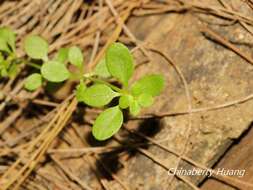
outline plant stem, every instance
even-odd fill
[[[110,87],[114,90],[122,94],[126,94],[128,92],[126,91],[121,89],[114,85],[110,84],[110,83],[100,79],[91,77],[85,77],[88,79],[94,82],[101,83],[106,85]]]
[[[40,70],[41,66],[37,64],[29,62],[26,63],[26,64],[32,67]]]

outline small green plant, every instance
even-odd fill
[[[47,81],[55,83],[63,82],[69,79],[74,79],[80,81],[76,87],[75,94],[78,101],[92,107],[101,108],[106,108],[103,112],[99,114],[94,123],[92,129],[93,136],[98,140],[105,140],[113,136],[121,127],[123,123],[123,114],[122,110],[128,109],[131,115],[135,116],[139,114],[142,108],[148,107],[152,105],[154,101],[154,97],[159,95],[163,89],[165,81],[163,75],[157,74],[153,74],[147,75],[129,85],[129,81],[133,75],[134,71],[134,60],[128,48],[120,43],[114,43],[110,45],[106,52],[104,57],[91,72],[87,72],[85,66],[82,52],[78,47],[62,48],[57,52],[55,58],[49,59],[48,55],[48,43],[42,38],[35,35],[26,37],[24,44],[24,48],[26,53],[30,59],[24,62],[38,69],[38,72],[33,73],[26,78],[24,87],[30,91],[36,90],[43,85],[43,81]],[[0,43],[0,50],[10,56],[15,52],[15,36],[12,31],[8,29],[9,33],[4,35],[3,39]],[[68,64],[72,64],[76,69],[75,73],[69,71]],[[113,78],[120,83],[117,86],[107,81]],[[116,98],[118,103],[110,107],[110,103]],[[41,64],[37,65],[36,61],[40,60]],[[1,66],[4,61],[0,60]],[[1,41],[1,31],[0,33],[0,39]]]
[[[19,59],[18,60],[15,53],[16,51],[15,43],[16,37],[15,33],[9,28],[7,27],[3,27],[1,28],[0,29],[0,77],[8,77],[12,78],[13,77],[17,74],[19,69],[19,65],[21,62]]]

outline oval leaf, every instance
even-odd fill
[[[8,71],[8,77],[12,78],[16,76],[18,74],[19,70],[20,69],[16,63],[13,63],[9,66]]]
[[[114,43],[107,49],[106,54],[106,63],[108,70],[112,76],[113,76],[116,78],[126,86],[128,85],[128,82],[132,75],[134,70],[133,59],[133,58],[128,48],[122,44],[120,43]]]
[[[83,96],[84,103],[85,103],[90,106],[97,107],[101,107],[108,104],[113,98],[119,96],[119,94],[113,91],[111,88],[104,84],[96,84],[86,89]]]
[[[92,133],[95,138],[100,141],[105,140],[111,137],[116,133],[117,133],[121,126],[122,126],[123,120],[123,116],[122,112],[117,105],[114,107],[110,108],[101,113],[96,119],[94,124],[92,128]]]
[[[163,75],[153,74],[151,75],[149,75],[145,76],[137,81],[132,85],[131,91],[133,95],[141,95],[142,93],[149,94],[152,96],[156,96],[160,94],[164,87],[165,81]]]
[[[76,92],[75,92],[77,100],[79,101],[77,102],[83,102],[84,100],[84,96],[86,88],[86,86],[81,80],[80,84],[76,87]]]
[[[69,52],[68,48],[60,48],[56,55],[54,59],[56,61],[60,61],[58,62],[64,63],[68,58],[68,50]]]
[[[138,105],[138,101],[134,100],[131,102],[130,103],[129,110],[131,115],[136,116],[140,113],[141,108],[139,104]]]
[[[4,58],[2,53],[0,51],[0,66],[4,63],[2,63],[4,60]]]
[[[9,48],[7,43],[4,39],[0,38],[0,50],[3,51],[10,53],[10,48]]]
[[[82,67],[83,61],[83,55],[81,49],[75,46],[73,48],[72,46],[69,50],[68,54],[68,58],[71,64],[72,64],[80,68]]]
[[[42,76],[40,74],[36,73],[34,74],[32,74],[26,78],[24,86],[27,90],[33,91],[40,87],[42,84]]]
[[[38,36],[34,35],[30,36],[28,36],[25,40],[24,45],[25,51],[29,57],[33,58],[34,59],[41,59],[46,60],[47,58],[48,49],[48,45],[46,41],[42,38]]]
[[[111,75],[108,70],[106,65],[106,61],[105,58],[102,58],[96,66],[95,69],[95,74],[101,77],[106,78],[110,77]]]
[[[41,70],[42,76],[46,79],[51,82],[61,82],[68,79],[70,75],[70,74],[65,65],[59,62],[55,61],[48,61],[42,65]]]
[[[130,104],[133,100],[133,97],[129,95],[122,95],[119,100],[119,104],[120,108],[124,109],[128,108]]]
[[[149,94],[141,94],[138,98],[137,100],[140,106],[141,105],[143,107],[148,107],[152,105],[154,100],[154,98]]]
[[[7,77],[8,76],[8,72],[6,68],[3,68],[0,70],[1,74],[2,77]]]

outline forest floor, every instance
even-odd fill
[[[91,136],[91,125],[100,110],[87,107],[78,103],[72,95],[74,80],[58,86],[53,91],[40,89],[32,93],[22,88],[28,70],[25,66],[15,78],[0,80],[0,190],[87,190],[121,190],[140,190],[243,189],[253,189],[253,148],[253,144],[250,140],[252,135],[253,107],[253,37],[253,2],[249,0],[118,0],[96,0],[92,1],[74,0],[45,0],[37,1],[22,0],[18,1],[2,1],[0,8],[0,21],[2,26],[10,26],[17,34],[17,54],[24,56],[21,46],[25,36],[32,33],[41,35],[50,42],[50,57],[61,47],[78,46],[84,51],[85,64],[93,67],[102,57],[109,44],[119,41],[131,48],[137,68],[135,80],[148,73],[162,73],[166,78],[166,87],[162,94],[155,99],[155,104],[142,112],[140,116],[126,120],[120,132],[106,142],[98,142]],[[242,176],[214,175],[210,178],[202,175],[188,176],[170,174],[173,168],[192,170],[196,169],[213,171],[222,167],[228,169],[245,169],[246,173]]]

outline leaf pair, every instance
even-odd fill
[[[119,106],[123,109],[125,109],[129,107],[130,114],[134,116],[138,115],[142,107],[148,107],[152,105],[154,100],[154,99],[151,95],[143,93],[137,97],[135,97],[131,95],[124,95],[120,97],[119,102]]]
[[[142,107],[148,107],[152,105],[154,100],[153,96],[156,96],[160,94],[164,87],[164,77],[161,75],[153,74],[151,75],[147,75],[143,77],[137,81],[131,86],[130,91],[130,95],[128,94],[126,95],[122,95],[119,100],[119,106],[123,109],[129,108],[130,113],[134,116],[138,115]]]
[[[123,122],[123,114],[121,110],[120,110],[118,106],[116,106],[107,109],[100,114],[96,119],[94,125],[93,123],[92,132],[93,136],[98,140],[102,141],[107,139],[114,135],[120,128]],[[106,105],[112,101],[112,99],[120,95],[120,94],[114,91],[108,86],[104,84],[95,84],[90,87],[87,88],[83,82],[81,81],[77,88],[76,93],[76,97],[79,102],[83,102],[88,105],[90,106],[97,107],[101,107]]]
[[[142,94],[136,97],[135,97],[131,95],[125,95],[121,96],[119,100],[119,104],[120,108],[125,109],[129,107],[129,112],[130,110],[131,115],[135,116],[138,115],[142,107],[148,107],[152,105],[154,100],[154,98],[149,94],[142,93]]]
[[[135,116],[136,115],[140,112],[140,108],[143,107],[148,107],[152,105],[154,100],[153,101],[153,97],[159,95],[161,92],[163,90],[165,81],[163,76],[158,74],[154,74],[150,75],[147,75],[143,77],[134,83],[131,88],[131,93],[136,99],[134,103],[130,104],[130,113]]]
[[[25,88],[29,90],[34,90],[41,86],[42,82],[42,77],[51,82],[62,82],[66,80],[70,77],[70,73],[64,63],[69,59],[70,63],[76,66],[81,70],[82,68],[83,62],[83,58],[82,53],[80,49],[76,47],[73,47],[69,49],[65,48],[61,48],[54,59],[55,60],[49,61],[48,58],[48,51],[49,49],[48,44],[44,39],[40,37],[35,35],[31,35],[26,38],[24,43],[24,47],[27,54],[27,55],[33,59],[40,59],[44,61],[44,62],[40,69],[41,75],[37,73],[31,75],[26,79]]]
[[[15,54],[15,41],[16,37],[15,33],[9,28],[7,27],[4,27],[0,28],[0,51],[2,51],[0,57],[0,76],[3,77],[12,77],[16,75],[18,71],[18,67],[16,62],[14,61],[16,57]]]
[[[41,86],[42,84],[42,76],[46,79],[51,82],[61,82],[68,79],[70,75],[69,71],[67,69],[64,64],[61,63],[56,61],[49,61],[45,63],[44,63],[41,68],[41,70],[40,68],[41,74],[37,73],[32,74],[29,76],[28,77],[25,82],[25,87],[26,89],[31,91],[35,90]]]
[[[67,48],[61,48],[56,55],[56,56],[51,64],[47,64],[48,68],[43,68],[44,65],[48,63],[43,64],[41,71],[44,70],[44,77],[51,82],[61,82],[67,80],[70,76],[70,74],[64,63],[67,61],[71,62],[70,63],[78,68],[81,74],[83,71],[83,57],[82,52],[79,47],[73,46],[75,47]],[[51,70],[52,70],[52,72],[48,71]]]
[[[58,61],[48,61],[48,51],[49,49],[48,44],[44,39],[40,37],[35,35],[31,35],[26,38],[24,42],[24,48],[27,55],[33,59],[40,59],[44,61],[44,62],[40,69],[41,74],[37,73],[31,75],[26,79],[25,84],[25,88],[32,91],[35,90],[42,85],[42,76],[49,81],[54,82],[61,82],[65,80],[69,77],[69,73],[65,65]]]
[[[16,76],[19,71],[20,67],[19,69],[18,63],[19,63],[15,58],[11,56],[12,57],[8,57],[5,59],[3,55],[0,52],[0,77],[7,77],[11,78]]]

